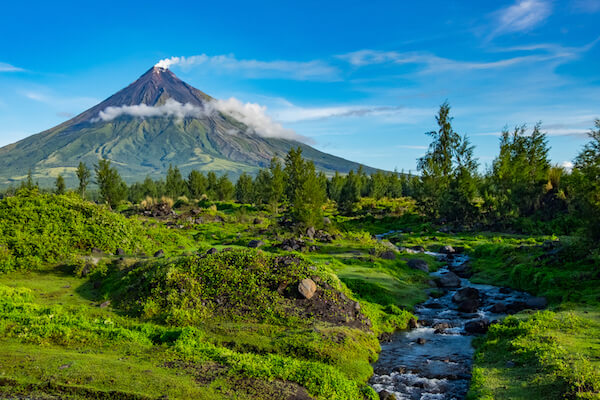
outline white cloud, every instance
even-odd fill
[[[154,66],[167,69],[173,66],[178,66],[184,69],[199,66],[214,68],[215,72],[221,73],[225,72],[234,73],[241,73],[250,78],[281,78],[299,80],[306,80],[329,81],[339,79],[339,73],[338,69],[320,60],[304,61],[289,61],[281,60],[269,61],[237,59],[233,54],[225,55],[209,56],[204,54],[186,57],[171,57],[160,61]]]
[[[308,139],[298,134],[293,130],[284,128],[281,124],[274,121],[267,113],[267,107],[254,103],[244,103],[234,98],[226,100],[217,100],[206,103],[204,107],[195,106],[189,103],[183,104],[169,98],[165,104],[157,106],[139,105],[115,107],[108,107],[100,112],[96,118],[92,119],[92,122],[103,121],[110,121],[124,115],[142,118],[160,117],[181,119],[186,118],[198,118],[213,117],[217,111],[231,116],[244,124],[249,128],[249,132],[264,137],[281,138],[294,140],[307,141]],[[236,131],[225,132],[233,135],[239,132]]]
[[[505,34],[529,31],[544,22],[552,13],[552,7],[550,1],[538,0],[518,0],[515,4],[500,10],[494,13],[495,27],[488,39]]]
[[[459,71],[490,70],[506,68],[521,64],[545,61],[557,58],[557,54],[538,54],[515,57],[486,62],[466,61],[454,60],[437,56],[433,54],[421,52],[412,52],[404,53],[392,51],[362,50],[338,56],[355,66],[359,67],[376,64],[392,63],[398,65],[407,65],[412,64],[425,66],[418,72],[422,74],[435,73],[450,71]]]
[[[316,120],[333,118],[352,117],[379,116],[394,114],[402,111],[404,107],[396,106],[338,106],[314,108],[305,108],[296,106],[290,103],[287,107],[274,112],[275,117],[280,121],[287,122],[295,122],[311,120]]]
[[[267,107],[254,103],[243,103],[235,98],[231,98],[227,100],[218,100],[214,101],[215,108],[223,113],[228,114],[243,123],[260,136],[306,141],[307,139],[299,135],[293,130],[284,128],[280,123],[274,121],[271,117],[267,115]]]
[[[0,72],[21,72],[25,70],[7,63],[0,62]]]
[[[143,104],[130,106],[112,107],[108,107],[104,110],[100,111],[98,117],[93,120],[93,122],[101,120],[104,121],[110,121],[123,115],[127,115],[140,118],[157,117],[173,117],[180,119],[190,117],[201,118],[207,116],[213,111],[212,107],[203,108],[195,106],[189,103],[185,104],[180,103],[172,99],[168,99],[165,104],[157,106],[150,106]]]
[[[560,165],[561,167],[570,172],[573,169],[574,165],[571,161],[563,161]]]

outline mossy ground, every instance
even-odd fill
[[[473,281],[514,287],[549,297],[552,313],[520,314],[494,327],[488,335],[476,341],[477,352],[470,398],[526,399],[571,397],[594,398],[593,373],[600,368],[600,318],[597,264],[593,260],[544,249],[543,242],[556,239],[550,236],[531,237],[490,233],[441,233],[413,212],[410,200],[372,202],[363,199],[355,216],[342,217],[325,210],[333,223],[326,228],[336,239],[323,242],[302,238],[317,251],[287,253],[278,246],[284,239],[304,234],[279,225],[280,216],[245,205],[229,203],[180,205],[176,216],[153,218],[137,217],[134,208],[118,214],[69,197],[46,196],[32,202],[23,198],[25,214],[36,215],[35,207],[48,208],[36,220],[43,224],[56,213],[76,209],[103,219],[105,229],[91,229],[90,221],[74,212],[69,219],[57,219],[51,227],[36,231],[28,222],[32,238],[9,235],[26,220],[4,218],[0,254],[6,272],[0,276],[0,397],[25,396],[36,398],[114,398],[283,399],[294,398],[342,399],[375,398],[366,384],[379,350],[377,335],[406,327],[413,306],[426,299],[430,276],[407,267],[409,258],[426,258],[432,270],[438,267],[434,258],[421,254],[398,253],[394,261],[380,257],[390,246],[375,239],[373,235],[398,230],[387,239],[401,247],[421,246],[434,251],[447,244],[461,247],[474,256]],[[212,247],[259,261],[282,256],[296,257],[314,268],[309,274],[328,282],[332,291],[360,304],[360,313],[372,321],[369,327],[327,321],[317,317],[303,318],[285,311],[294,301],[259,291],[251,296],[254,312],[244,313],[207,303],[205,313],[191,318],[160,302],[155,290],[174,290],[167,277],[190,268],[206,274],[211,269],[195,259]],[[250,290],[242,280],[209,287],[197,280],[196,290],[216,290],[218,295],[237,296]],[[153,300],[154,313],[119,304],[128,288],[149,311],[148,301]],[[139,284],[139,274],[163,268],[168,274],[152,277],[146,291]],[[281,278],[258,268],[260,279],[253,284]],[[255,238],[265,242],[260,250],[247,250],[247,244]],[[44,232],[51,232],[58,244],[45,248]],[[289,272],[295,281],[309,271],[302,268]],[[185,305],[189,299],[179,292],[172,298]],[[164,249],[166,258],[155,260],[152,253]],[[118,246],[125,250],[125,256],[112,255]],[[91,254],[92,246],[101,249],[103,254]],[[116,227],[121,236],[104,232]],[[279,303],[278,313],[265,312]],[[235,269],[249,263],[232,262]],[[90,264],[91,258],[99,258],[97,265]],[[564,245],[573,239],[560,238]],[[110,306],[99,307],[110,299]],[[15,261],[23,253],[27,257]]]

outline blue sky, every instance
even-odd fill
[[[584,136],[600,113],[600,0],[551,1],[547,0],[476,2],[431,1],[423,2],[378,1],[228,2],[75,2],[6,2],[0,19],[0,147],[61,123],[126,86],[161,59],[184,57],[169,68],[185,81],[215,97],[260,104],[268,115],[284,126],[310,139],[316,148],[382,169],[415,170],[416,159],[425,151],[429,138],[423,133],[435,128],[435,111],[446,99],[452,104],[455,130],[468,135],[476,146],[476,154],[482,164],[489,164],[497,152],[498,134],[503,127],[542,122],[550,140],[552,161],[561,164],[572,159],[587,140]]]

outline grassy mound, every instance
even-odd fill
[[[207,320],[294,323],[313,319],[358,327],[367,325],[367,320],[358,310],[357,304],[341,292],[342,287],[336,276],[321,267],[315,267],[299,256],[279,256],[249,249],[242,249],[201,256],[191,256],[141,262],[133,266],[125,272],[112,277],[106,288],[119,306],[133,314],[152,320],[177,326],[198,324]],[[307,277],[316,282],[317,290],[311,299],[305,299],[298,293],[298,284]]]
[[[182,236],[161,228],[148,229],[142,226],[141,222],[124,217],[107,209],[85,201],[73,194],[61,196],[26,192],[14,197],[9,197],[0,201],[0,273],[20,269],[31,269],[75,259],[81,254],[88,253],[95,248],[112,254],[120,247],[130,254],[153,251],[166,244],[181,244],[186,241]]]

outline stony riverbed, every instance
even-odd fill
[[[415,308],[418,321],[415,328],[408,331],[398,332],[382,344],[382,349],[379,359],[374,366],[375,373],[370,382],[382,399],[393,399],[392,394],[398,400],[442,400],[463,399],[468,391],[474,349],[471,344],[474,335],[485,333],[490,323],[500,319],[508,313],[518,312],[526,308],[544,308],[546,299],[533,297],[529,294],[505,288],[471,283],[468,279],[468,256],[456,253],[453,249],[447,248],[445,253],[427,253],[447,262],[442,268],[430,275],[440,289],[432,291],[430,299]]]

